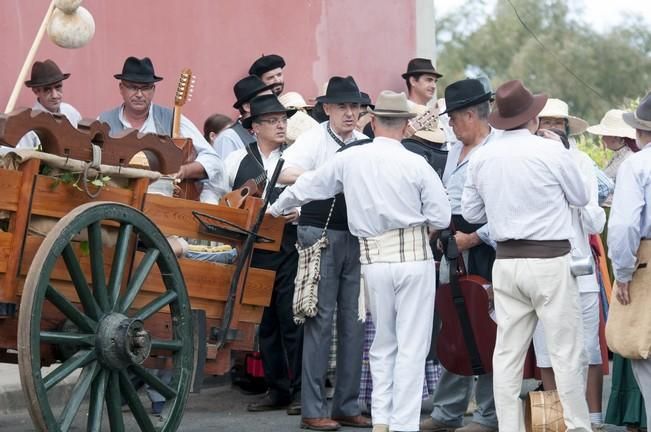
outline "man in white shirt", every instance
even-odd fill
[[[585,380],[586,360],[584,352],[578,289],[570,271],[571,206],[582,207],[589,203],[590,194],[579,169],[569,152],[559,143],[532,134],[538,129],[538,115],[548,98],[544,95],[534,95],[518,80],[506,82],[496,90],[494,109],[489,116],[490,126],[505,130],[500,137],[475,152],[469,163],[467,178],[462,197],[463,218],[472,223],[488,222],[491,238],[497,242],[497,258],[493,267],[493,285],[498,329],[493,361],[494,395],[500,431],[525,431],[520,393],[525,356],[538,319],[545,325],[547,345],[555,374],[566,425],[570,432],[590,432],[591,428],[585,396]]]
[[[358,241],[349,231],[344,194],[333,194],[301,206],[298,230],[298,244],[304,247],[311,246],[322,236],[331,208],[332,212],[326,231],[328,246],[322,250],[318,296],[318,312],[316,316],[305,321],[302,378],[302,427],[317,430],[336,430],[342,425],[369,427],[370,421],[362,416],[358,403],[361,373],[361,358],[363,350],[363,323],[359,321],[357,312],[360,287],[360,259]],[[285,164],[279,180],[283,184],[292,184],[305,173],[315,170],[330,161],[341,147],[367,137],[354,130],[363,99],[353,77],[331,77],[325,95],[318,98],[329,116],[329,120],[303,133],[284,153]],[[336,382],[331,415],[325,395],[325,380],[328,363],[333,321],[335,310],[337,326],[337,351]]]
[[[428,238],[428,229],[435,230],[446,228],[450,221],[450,205],[440,180],[424,159],[404,148],[400,142],[407,128],[407,119],[415,115],[410,113],[405,95],[384,90],[378,98],[371,121],[376,137],[372,143],[347,148],[315,171],[303,174],[294,185],[286,189],[269,211],[278,216],[284,209],[344,192],[348,202],[347,211],[351,233],[359,239],[360,256],[368,302],[377,330],[369,355],[373,380],[372,409],[375,432],[418,430],[424,367],[431,339],[436,273]]]
[[[272,270],[276,272],[273,292],[269,306],[265,308],[259,328],[259,342],[265,377],[269,390],[260,400],[248,405],[247,410],[258,412],[288,408],[288,414],[300,414],[301,369],[302,357],[302,327],[294,323],[292,310],[294,291],[294,281],[297,273],[298,255],[295,245],[297,239],[295,222],[298,218],[298,209],[290,209],[283,216],[286,222],[282,243],[279,252],[254,251],[251,266]],[[255,98],[250,102],[251,116],[243,121],[244,126],[253,130],[257,141],[242,149],[232,152],[225,161],[227,176],[230,190],[240,188],[251,178],[262,184],[273,174],[286,146],[285,141],[288,118],[295,114],[296,110],[284,108],[275,95],[267,94]],[[278,185],[272,192],[269,202],[273,203],[283,189],[283,185]]]
[[[409,61],[406,72],[402,74],[402,78],[405,80],[408,91],[408,99],[411,107],[412,104],[423,105],[429,105],[430,101],[436,96],[436,86],[437,82],[443,75],[437,72],[430,59],[420,58],[414,58]]]
[[[146,57],[141,59],[129,56],[124,63],[122,73],[113,76],[119,81],[119,90],[123,100],[123,104],[99,115],[99,120],[108,123],[111,134],[116,134],[127,128],[133,128],[138,130],[142,133],[154,133],[171,136],[173,113],[171,109],[152,103],[155,92],[155,83],[163,79],[155,74],[153,65],[150,59]],[[206,187],[206,191],[202,191],[202,195],[209,190],[218,197],[224,192],[224,169],[223,162],[195,125],[186,116],[181,116],[180,129],[181,136],[191,139],[197,155],[194,161],[182,165],[177,173],[162,173],[173,174],[177,180],[191,179],[197,181],[203,181]]]
[[[628,125],[636,129],[636,140],[640,151],[629,156],[621,165],[618,171],[608,227],[608,253],[611,258],[616,282],[613,294],[620,303],[627,306],[632,300],[629,290],[629,285],[637,268],[637,255],[642,241],[648,242],[651,237],[651,169],[651,93],[648,93],[642,100],[635,112],[623,113],[623,119]],[[647,418],[651,415],[651,358],[630,360],[634,375],[644,399]],[[648,328],[643,329],[630,329],[648,333]]]
[[[48,59],[43,62],[36,61],[32,67],[30,80],[25,81],[25,85],[32,90],[36,97],[36,101],[32,108],[35,111],[43,111],[55,114],[63,114],[75,128],[81,119],[80,113],[71,105],[63,102],[63,81],[70,77],[70,73],[63,73],[54,61]],[[37,149],[40,145],[40,141],[36,133],[30,131],[17,143],[16,148],[31,149]]]
[[[450,118],[450,124],[457,138],[451,145],[442,179],[447,191],[452,209],[452,220],[456,230],[455,239],[464,259],[469,274],[478,275],[489,281],[492,281],[492,267],[495,257],[495,252],[491,244],[487,224],[471,224],[464,220],[461,214],[461,198],[466,178],[468,163],[472,154],[498,136],[497,132],[488,124],[489,102],[492,96],[477,79],[465,79],[451,84],[445,89],[446,112]],[[461,432],[492,432],[497,430],[497,417],[495,411],[492,374],[479,375],[477,380],[475,394],[477,405],[471,424],[462,427],[464,417],[475,382],[474,377],[457,375],[443,369],[433,400],[433,410],[431,416],[423,421],[420,426],[420,431],[445,432],[455,430]]]

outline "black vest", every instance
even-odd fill
[[[245,146],[249,145],[256,142],[255,136],[248,131],[242,124],[240,120],[237,120],[230,128],[234,130],[242,141]]]
[[[262,160],[256,141],[255,140],[247,146],[247,155],[241,161],[233,183],[233,190],[240,188],[247,181],[251,179],[262,178],[267,179]],[[270,203],[274,203],[284,188],[275,187],[270,198]],[[264,172],[265,176],[261,176]]]
[[[403,146],[408,150],[422,156],[435,171],[441,180],[444,172],[447,159],[448,151],[444,149],[430,146],[416,140],[408,138],[401,141]]]

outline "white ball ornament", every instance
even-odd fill
[[[95,30],[95,25],[93,17],[88,10],[83,7],[77,6],[73,13],[66,13],[62,10],[57,8],[53,11],[47,30],[50,39],[57,45],[63,48],[80,48],[89,42],[93,37]],[[81,2],[78,0],[60,0],[57,2],[72,4]]]
[[[82,0],[55,0],[55,7],[60,10],[67,14],[72,14],[75,12],[82,2]]]

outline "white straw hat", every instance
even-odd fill
[[[286,140],[287,144],[291,145],[302,133],[314,127],[319,125],[319,123],[306,113],[299,110],[292,116],[288,119],[286,136]]]
[[[547,117],[548,118],[564,118],[568,120],[569,130],[569,135],[577,135],[582,133],[588,128],[588,123],[584,120],[574,116],[569,116],[569,109],[567,103],[559,99],[549,98],[546,103],[542,111],[538,115],[539,118]]]
[[[607,112],[601,120],[599,124],[588,127],[587,131],[592,134],[603,136],[626,137],[633,139],[636,139],[636,134],[635,129],[626,124],[623,118],[624,110],[612,109]]]
[[[446,135],[443,129],[439,125],[438,119],[434,117],[426,127],[416,132],[414,135],[425,140],[436,143],[441,144],[446,142]],[[428,108],[427,106],[417,104],[413,104],[410,111],[420,116],[426,112],[431,109],[439,111],[437,107]]]
[[[297,109],[310,108],[314,105],[309,105],[305,100],[301,94],[297,92],[291,91],[292,92],[287,92],[279,96],[278,99],[285,108],[292,108]]]

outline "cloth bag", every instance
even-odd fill
[[[304,323],[305,319],[316,316],[318,309],[318,287],[320,279],[320,268],[322,251],[328,246],[328,242],[326,234],[329,223],[333,212],[336,198],[333,198],[332,204],[324,227],[321,236],[315,243],[308,247],[301,247],[297,242],[296,247],[299,255],[297,273],[295,280],[295,287],[293,299],[293,309],[294,323],[299,324]]]
[[[651,315],[649,311],[651,307],[651,240],[642,240],[637,253],[638,263],[629,286],[629,290],[631,302],[627,305],[623,305],[616,300],[610,301],[608,319],[606,326],[606,338],[608,347],[614,352],[625,358],[634,359],[648,359],[651,349]]]

